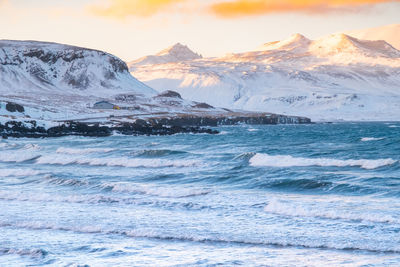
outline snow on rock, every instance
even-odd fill
[[[370,41],[362,40],[343,34],[334,34],[312,41],[301,35],[297,34],[286,40],[266,44],[256,51],[228,55],[218,58],[205,58],[196,60],[137,66],[130,72],[137,78],[158,91],[173,90],[181,94],[183,98],[201,102],[206,102],[214,106],[306,116],[314,120],[400,120],[400,52],[385,41]]]
[[[400,49],[400,24],[394,24],[390,25],[387,25],[379,27],[350,31],[344,33],[355,37],[357,38],[365,40],[383,40],[390,44],[397,49]]]
[[[155,55],[146,56],[128,63],[129,69],[134,69],[136,66],[152,64],[158,64],[174,62],[178,62],[203,58],[198,54],[189,49],[187,46],[178,43],[162,51]]]
[[[83,48],[52,43],[48,43],[31,41],[16,41],[0,40],[0,90],[3,92],[14,93],[31,92],[33,89],[38,91],[46,92],[50,91],[64,93],[71,93],[80,95],[97,94],[115,94],[116,91],[125,92],[132,92],[145,95],[154,94],[152,89],[137,80],[129,74],[127,66],[123,61],[116,57],[104,52]]]

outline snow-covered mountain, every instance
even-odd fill
[[[114,94],[117,92],[132,92],[145,95],[152,94],[156,94],[154,90],[140,82],[130,75],[125,62],[114,56],[100,51],[60,44],[30,41],[16,41],[0,40],[0,89],[3,95],[8,93],[15,94],[34,91],[71,93],[85,95],[105,95]]]
[[[191,50],[186,46],[178,43],[168,48],[163,50],[155,55],[151,55],[143,57],[128,63],[129,69],[135,68],[135,66],[145,65],[152,64],[161,64],[166,63],[186,61],[198,59],[202,58],[202,56],[196,53]]]
[[[208,102],[212,105],[258,111],[265,111],[288,114],[296,114],[310,117],[315,120],[400,120],[400,51],[383,40],[366,41],[343,34],[335,34],[323,37],[317,40],[310,40],[298,33],[289,39],[265,44],[255,51],[228,55],[218,58],[207,58],[181,62],[147,65],[136,65],[131,69],[134,76],[148,85],[158,90],[170,89],[179,92],[185,98],[197,101]]]
[[[272,114],[237,111],[214,107],[206,103],[189,101],[182,98],[177,92],[169,91],[159,93],[136,79],[129,73],[126,63],[114,56],[100,51],[60,44],[28,41],[17,41],[1,40],[0,45],[0,129],[16,127],[13,131],[20,135],[17,123],[21,123],[28,128],[39,126],[43,126],[47,129],[70,121],[93,124],[100,123],[112,127],[136,122],[140,119],[158,121],[163,120],[166,124],[170,118],[177,124],[188,126],[210,123],[215,124],[219,122],[236,123],[248,120],[260,123],[306,123],[310,121],[306,118],[290,117]],[[167,54],[174,55],[177,50],[171,49]],[[181,50],[186,54],[185,49]],[[5,133],[0,131],[0,135]],[[6,135],[11,132],[6,131]],[[225,120],[229,117],[230,121]]]
[[[365,29],[361,30],[357,30],[345,32],[347,34],[351,36],[353,36],[360,39],[371,40],[383,40],[387,42],[397,49],[400,49],[400,24],[393,24],[391,25],[387,25],[379,27]]]

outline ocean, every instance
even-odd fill
[[[216,128],[221,134],[180,134],[169,136],[114,136],[102,138],[72,137],[37,139],[14,139],[0,140],[0,266],[400,266],[400,122],[353,123],[343,123],[298,125],[242,125]]]

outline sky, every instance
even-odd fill
[[[332,33],[400,23],[400,0],[290,0],[33,0],[0,0],[0,39],[51,41],[102,50],[115,55],[126,61],[130,61],[146,55],[154,54],[178,42],[188,45],[192,50],[205,56],[221,56],[231,52],[251,51],[267,42],[285,39],[296,33],[300,33],[312,39]]]

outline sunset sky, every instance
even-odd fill
[[[351,1],[337,0],[328,1],[314,0],[295,0],[174,0],[85,0],[0,0],[0,39],[37,40],[58,42],[98,49],[114,54],[128,61],[157,52],[177,42],[183,43],[204,56],[216,56],[231,52],[251,50],[266,42],[287,38],[292,34],[299,32],[310,38],[314,38],[331,33],[348,30],[359,29],[399,23],[400,1],[370,0],[355,0]]]

